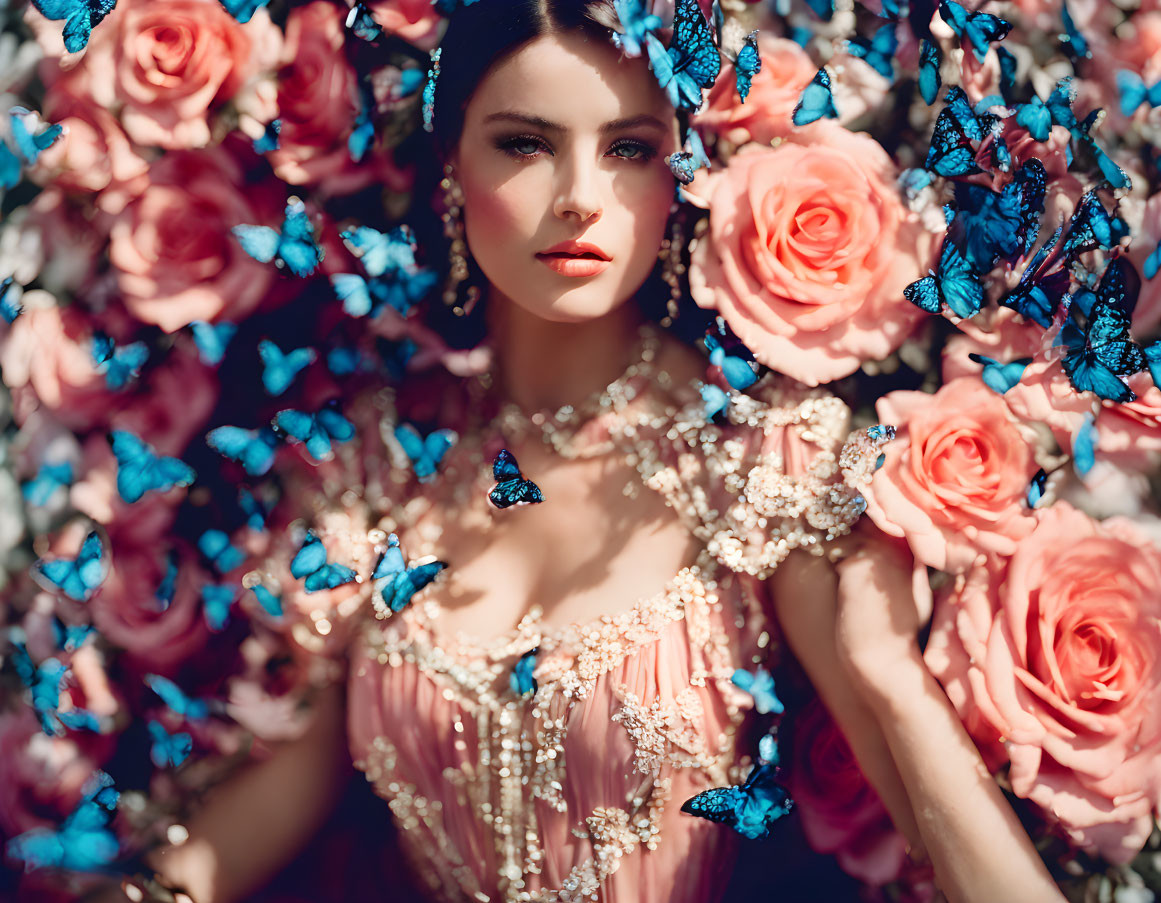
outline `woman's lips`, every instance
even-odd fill
[[[598,275],[610,265],[610,261],[598,258],[589,252],[584,254],[552,253],[538,253],[536,257],[557,273],[570,277],[590,277]]]

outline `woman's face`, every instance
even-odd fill
[[[496,292],[528,312],[555,322],[579,322],[605,315],[633,295],[655,266],[676,184],[664,158],[678,148],[675,113],[642,59],[624,60],[610,42],[595,41],[575,32],[537,38],[490,68],[466,107],[463,133],[451,163],[464,193],[464,219],[468,248]]]

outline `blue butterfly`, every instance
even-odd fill
[[[618,17],[621,29],[613,34],[613,43],[630,58],[640,57],[646,36],[660,29],[663,23],[660,17],[647,12],[645,4],[640,0],[613,0],[613,5]]]
[[[898,45],[895,22],[889,22],[879,27],[872,38],[854,37],[847,42],[847,50],[851,55],[862,59],[888,80],[894,80],[894,58]]]
[[[754,697],[755,708],[759,714],[781,714],[784,710],[783,704],[776,694],[773,676],[763,668],[759,667],[754,674],[744,669],[736,669],[731,677],[731,682]]]
[[[63,131],[63,126],[59,124],[50,125],[38,134],[31,132],[25,121],[33,118],[33,114],[25,108],[17,106],[10,109],[9,116],[11,137],[16,147],[16,152],[12,151],[6,143],[0,142],[0,187],[7,189],[14,187],[21,179],[24,165],[30,166],[35,164],[41,152],[52,144]]]
[[[322,408],[314,414],[292,409],[276,412],[273,423],[275,429],[304,444],[307,451],[315,461],[329,461],[333,456],[332,442],[346,442],[354,438],[356,431],[353,423],[343,416],[336,407],[328,406]]]
[[[413,270],[416,266],[416,244],[412,230],[405,224],[384,232],[363,225],[343,231],[339,234],[353,254],[358,257],[368,275],[376,277],[400,271]]]
[[[229,612],[238,595],[236,587],[229,584],[204,583],[201,588],[200,593],[203,604],[203,613],[209,629],[214,632],[221,632],[229,621]]]
[[[14,285],[14,277],[10,276],[0,281],[0,315],[7,324],[11,324],[23,313],[24,308],[21,302],[22,290]]]
[[[1030,508],[1035,508],[1043,498],[1047,487],[1047,472],[1041,467],[1033,477],[1026,492],[1026,502]]]
[[[204,721],[210,715],[210,701],[189,696],[173,681],[163,676],[154,674],[146,674],[144,681],[171,711],[177,715],[192,722]]]
[[[1003,40],[1011,30],[1012,24],[1001,18],[983,12],[968,12],[957,0],[941,0],[939,7],[940,16],[956,34],[962,43],[968,42],[978,62],[983,64],[991,42]]]
[[[78,52],[86,47],[92,31],[115,7],[117,0],[33,0],[33,4],[39,12],[49,20],[65,20],[63,37],[66,50],[71,53]]]
[[[399,75],[399,81],[392,93],[392,99],[401,100],[412,95],[421,89],[426,79],[426,74],[421,68],[411,67],[400,70]]]
[[[1069,272],[1063,265],[1060,255],[1051,255],[1062,233],[1064,226],[1059,226],[1049,241],[1038,250],[1022,274],[1018,285],[998,301],[1000,305],[1014,309],[1026,319],[1033,320],[1046,329],[1052,325],[1056,311],[1068,290],[1070,279]]]
[[[702,398],[704,415],[706,420],[712,422],[725,415],[728,409],[731,400],[729,394],[716,385],[709,383],[704,383],[698,388]]]
[[[231,230],[247,254],[260,262],[267,263],[273,260],[280,266],[287,266],[296,276],[303,277],[315,272],[324,257],[324,252],[315,239],[312,225],[301,200],[293,198],[286,204],[284,220],[280,231],[267,226],[249,225],[235,225]]]
[[[791,812],[794,804],[786,790],[775,782],[775,766],[767,763],[754,766],[743,785],[711,789],[700,793],[683,803],[681,811],[718,823],[725,824],[743,836],[752,839],[767,837],[774,822]]]
[[[904,296],[918,307],[932,314],[940,314],[946,305],[958,317],[965,319],[975,316],[982,308],[984,297],[983,285],[963,254],[951,239],[947,238],[944,242],[938,267],[935,273],[913,282],[904,289]]]
[[[1051,112],[1047,106],[1035,93],[1028,103],[1018,105],[1018,110],[1016,114],[1016,122],[1027,130],[1034,140],[1042,142],[1047,141],[1052,124],[1052,117]]]
[[[337,587],[356,580],[356,571],[344,565],[328,563],[326,549],[324,545],[317,535],[308,530],[300,548],[292,560],[290,566],[291,575],[298,579],[305,578],[304,587],[307,594]]]
[[[276,595],[261,584],[255,584],[251,589],[255,595],[264,611],[273,617],[281,617],[283,614],[283,608],[281,596]]]
[[[1026,367],[1032,362],[1032,358],[1020,358],[1006,364],[1001,363],[991,358],[975,353],[970,353],[969,358],[975,362],[983,365],[981,376],[984,383],[994,391],[1000,394],[1004,394],[1018,384]]]
[[[240,566],[245,561],[245,553],[231,544],[228,535],[223,531],[216,529],[207,530],[199,537],[197,545],[199,550],[213,565],[222,575]]]
[[[240,488],[238,497],[239,505],[246,517],[246,524],[249,529],[255,532],[263,532],[266,528],[266,520],[267,510],[265,505],[246,488]]]
[[[357,163],[362,161],[374,140],[375,128],[372,118],[375,108],[375,100],[369,82],[365,80],[360,82],[358,94],[360,103],[359,110],[351,133],[348,137],[348,152],[352,160]]]
[[[933,183],[934,177],[930,171],[920,168],[909,168],[902,171],[897,181],[905,196],[908,201],[913,201],[928,187]]]
[[[345,21],[346,27],[354,34],[361,39],[368,42],[375,42],[383,33],[382,27],[377,23],[368,7],[363,2],[357,2],[351,9]]]
[[[96,633],[96,628],[88,624],[66,624],[59,617],[54,615],[52,622],[54,641],[57,650],[72,654],[87,642],[88,638]]]
[[[509,684],[513,693],[521,697],[533,694],[537,691],[538,685],[534,672],[538,650],[535,648],[523,654],[513,666],[509,676]]]
[[[249,22],[257,10],[266,6],[271,0],[220,0],[222,5],[230,15],[240,23],[244,24]]]
[[[375,592],[379,594],[392,612],[398,613],[410,602],[414,594],[429,584],[448,565],[441,561],[427,561],[408,568],[404,560],[396,534],[392,533],[388,538],[388,547],[381,555],[371,575]]]
[[[1092,469],[1095,464],[1095,453],[1098,439],[1094,414],[1087,414],[1076,435],[1073,442],[1073,466],[1077,474],[1082,477],[1086,476]]]
[[[703,337],[711,365],[720,368],[729,386],[734,390],[743,391],[753,385],[758,379],[758,366],[746,348],[737,342],[740,351],[748,356],[732,353],[727,353],[721,341],[711,330]],[[724,337],[721,323],[717,328]]]
[[[758,746],[761,763],[777,766],[780,760],[780,754],[776,735],[773,733],[767,733],[760,738]]]
[[[1087,41],[1076,26],[1068,8],[1067,0],[1062,0],[1061,7],[1061,15],[1065,33],[1060,36],[1062,47],[1066,53],[1075,65],[1080,59],[1091,59],[1091,53]]]
[[[1138,286],[1133,284],[1135,274],[1122,258],[1116,258],[1107,265],[1096,292],[1096,297],[1086,315],[1084,326],[1078,325],[1075,315],[1082,305],[1073,302],[1072,315],[1064,324],[1058,341],[1069,349],[1062,362],[1074,388],[1079,391],[1091,391],[1104,399],[1123,403],[1137,398],[1121,378],[1144,370],[1145,360],[1141,347],[1130,339],[1129,330]]]
[[[1152,280],[1161,267],[1161,242],[1153,250],[1146,259],[1143,265],[1143,273],[1146,279]]]
[[[142,340],[118,347],[113,339],[103,332],[97,331],[92,335],[91,354],[97,372],[104,373],[108,388],[115,391],[121,389],[139,377],[141,368],[146,362],[149,354],[147,345]]]
[[[834,0],[806,0],[807,6],[821,19],[828,22],[832,19],[835,9]]]
[[[116,835],[109,829],[119,800],[119,794],[113,788],[113,779],[103,772],[97,770],[82,789],[83,799],[58,828],[34,828],[9,840],[5,848],[8,856],[23,862],[25,871],[41,868],[55,868],[81,872],[105,871],[119,856],[120,848]]]
[[[1069,224],[1067,235],[1061,251],[1069,261],[1074,260],[1080,254],[1094,249],[1110,250],[1121,242],[1129,233],[1129,227],[1118,215],[1109,213],[1102,204],[1095,191],[1089,191],[1082,198]]]
[[[838,118],[831,87],[829,72],[823,67],[818,70],[811,82],[804,90],[792,114],[792,123],[797,126],[803,126],[824,118]]]
[[[200,360],[208,366],[217,366],[223,358],[227,347],[237,330],[237,325],[226,321],[214,324],[199,320],[195,320],[190,324]]]
[[[104,558],[104,551],[99,534],[93,530],[85,538],[76,559],[61,558],[50,560],[38,559],[33,566],[33,576],[58,588],[69,598],[83,602],[88,600],[103,582],[107,573],[108,565]]]
[[[744,104],[751,88],[753,78],[761,71],[762,62],[757,40],[758,31],[754,30],[747,35],[742,46],[730,60],[734,63],[736,87],[740,101]]]
[[[1146,365],[1155,384],[1161,388],[1161,341],[1155,341],[1142,349]]]
[[[946,177],[964,176],[981,172],[975,161],[976,151],[973,143],[984,139],[986,132],[986,118],[977,117],[961,88],[951,87],[945,96],[945,105],[937,118],[924,167]]]
[[[489,501],[498,509],[543,502],[544,498],[541,491],[537,485],[523,476],[519,469],[516,459],[507,449],[501,449],[493,463],[493,473],[496,485],[489,493]]]
[[[31,703],[41,723],[42,730],[50,736],[62,736],[66,732],[57,717],[62,686],[69,674],[68,665],[56,658],[49,658],[37,665],[32,660],[22,640],[14,637],[12,641],[13,651],[12,658],[21,681],[31,692]]]
[[[1018,66],[1017,58],[1004,47],[998,46],[996,51],[1000,66],[1000,91],[1007,106],[1013,106],[1011,99],[1015,86],[1015,78]]]
[[[458,8],[472,5],[478,0],[432,0],[433,5],[440,14],[446,16],[452,15]]]
[[[154,765],[158,768],[177,767],[184,763],[192,751],[192,736],[187,732],[179,732],[171,735],[160,722],[151,719],[147,725],[152,741],[150,757]]]
[[[22,485],[22,493],[26,502],[33,507],[42,507],[48,504],[59,489],[70,487],[75,478],[72,464],[66,460],[58,462],[46,462],[42,464],[36,476]]]
[[[1012,260],[1021,252],[1024,242],[1024,230],[1029,221],[1024,200],[1024,184],[1017,178],[1009,182],[1000,193],[986,187],[968,183],[957,183],[955,187],[956,211],[948,230],[948,240],[962,251],[970,269],[977,274],[988,273],[999,259]],[[1037,201],[1030,190],[1029,201],[1034,205]]]
[[[685,143],[682,150],[671,154],[668,159],[668,164],[671,171],[682,185],[687,185],[692,182],[698,169],[704,168],[708,170],[711,166],[701,138],[697,131],[692,127],[687,130]]]
[[[942,63],[942,53],[938,45],[933,41],[926,38],[921,40],[918,81],[918,86],[923,100],[929,105],[934,104],[942,84],[940,70]]]
[[[152,447],[130,432],[122,430],[114,430],[108,436],[118,467],[116,482],[119,494],[126,503],[137,502],[148,491],[155,490],[163,492],[175,487],[187,487],[197,478],[194,469],[175,457],[159,457]]]
[[[166,611],[172,603],[174,598],[178,573],[178,560],[176,554],[170,550],[167,557],[166,571],[154,594],[161,606],[160,611]]]
[[[438,276],[433,270],[421,269],[413,273],[400,271],[389,277],[373,277],[368,279],[356,274],[331,274],[330,280],[337,296],[343,303],[344,312],[353,317],[376,316],[386,304],[405,317],[415,304],[425,296],[438,281]]]
[[[703,89],[712,87],[721,69],[721,57],[710,28],[701,11],[698,0],[676,0],[672,37],[667,49],[653,33],[646,34],[644,40],[651,66],[660,85],[667,93],[674,107],[692,112],[701,109]]]
[[[315,350],[309,347],[299,348],[285,353],[272,341],[263,338],[258,345],[259,355],[264,366],[262,380],[267,393],[273,396],[282,395],[293,382],[299,372],[304,369],[318,357]]]
[[[423,438],[413,425],[407,424],[398,424],[394,431],[395,438],[409,459],[420,482],[428,482],[433,479],[440,463],[447,452],[457,442],[458,436],[454,431],[447,429],[437,429]]]
[[[276,150],[280,147],[280,135],[282,126],[282,122],[281,118],[276,118],[267,124],[264,130],[263,135],[253,141],[253,147],[256,153],[263,154]]]
[[[1120,96],[1119,107],[1122,114],[1127,117],[1131,117],[1142,104],[1148,103],[1150,107],[1155,108],[1161,105],[1161,79],[1148,87],[1138,74],[1130,70],[1121,69],[1116,72],[1116,82]]]
[[[278,436],[267,428],[252,430],[234,426],[222,426],[209,431],[206,436],[207,444],[216,451],[225,456],[242,464],[247,474],[259,477],[269,471],[274,461],[278,444]]]

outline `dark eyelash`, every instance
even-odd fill
[[[656,157],[658,152],[656,148],[643,142],[635,140],[621,140],[614,144],[610,151],[615,151],[622,147],[628,147],[636,149],[640,151],[640,156],[636,158],[636,162],[647,162]]]
[[[522,160],[530,159],[535,155],[518,152],[515,148],[519,145],[526,144],[536,144],[539,149],[551,152],[544,140],[537,135],[518,135],[498,140],[496,144],[497,148],[515,159]],[[625,158],[632,162],[647,162],[655,158],[658,153],[657,149],[650,145],[636,140],[624,139],[617,142],[609,149],[611,153],[623,147],[628,147],[638,150],[641,154],[636,158]]]

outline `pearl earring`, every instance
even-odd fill
[[[669,327],[678,316],[681,293],[681,280],[687,270],[683,260],[685,241],[683,226],[677,214],[678,206],[675,202],[670,209],[669,233],[662,243],[658,255],[661,265],[661,278],[669,286],[670,296],[667,302],[667,315],[661,322],[662,327]]]
[[[481,292],[477,286],[469,286],[466,299],[462,305],[459,300],[460,286],[469,277],[468,252],[462,215],[464,199],[462,188],[455,179],[452,164],[445,164],[444,176],[440,184],[444,194],[445,211],[442,216],[444,234],[449,243],[449,265],[443,293],[443,301],[458,316],[463,316],[470,312],[479,298]]]

